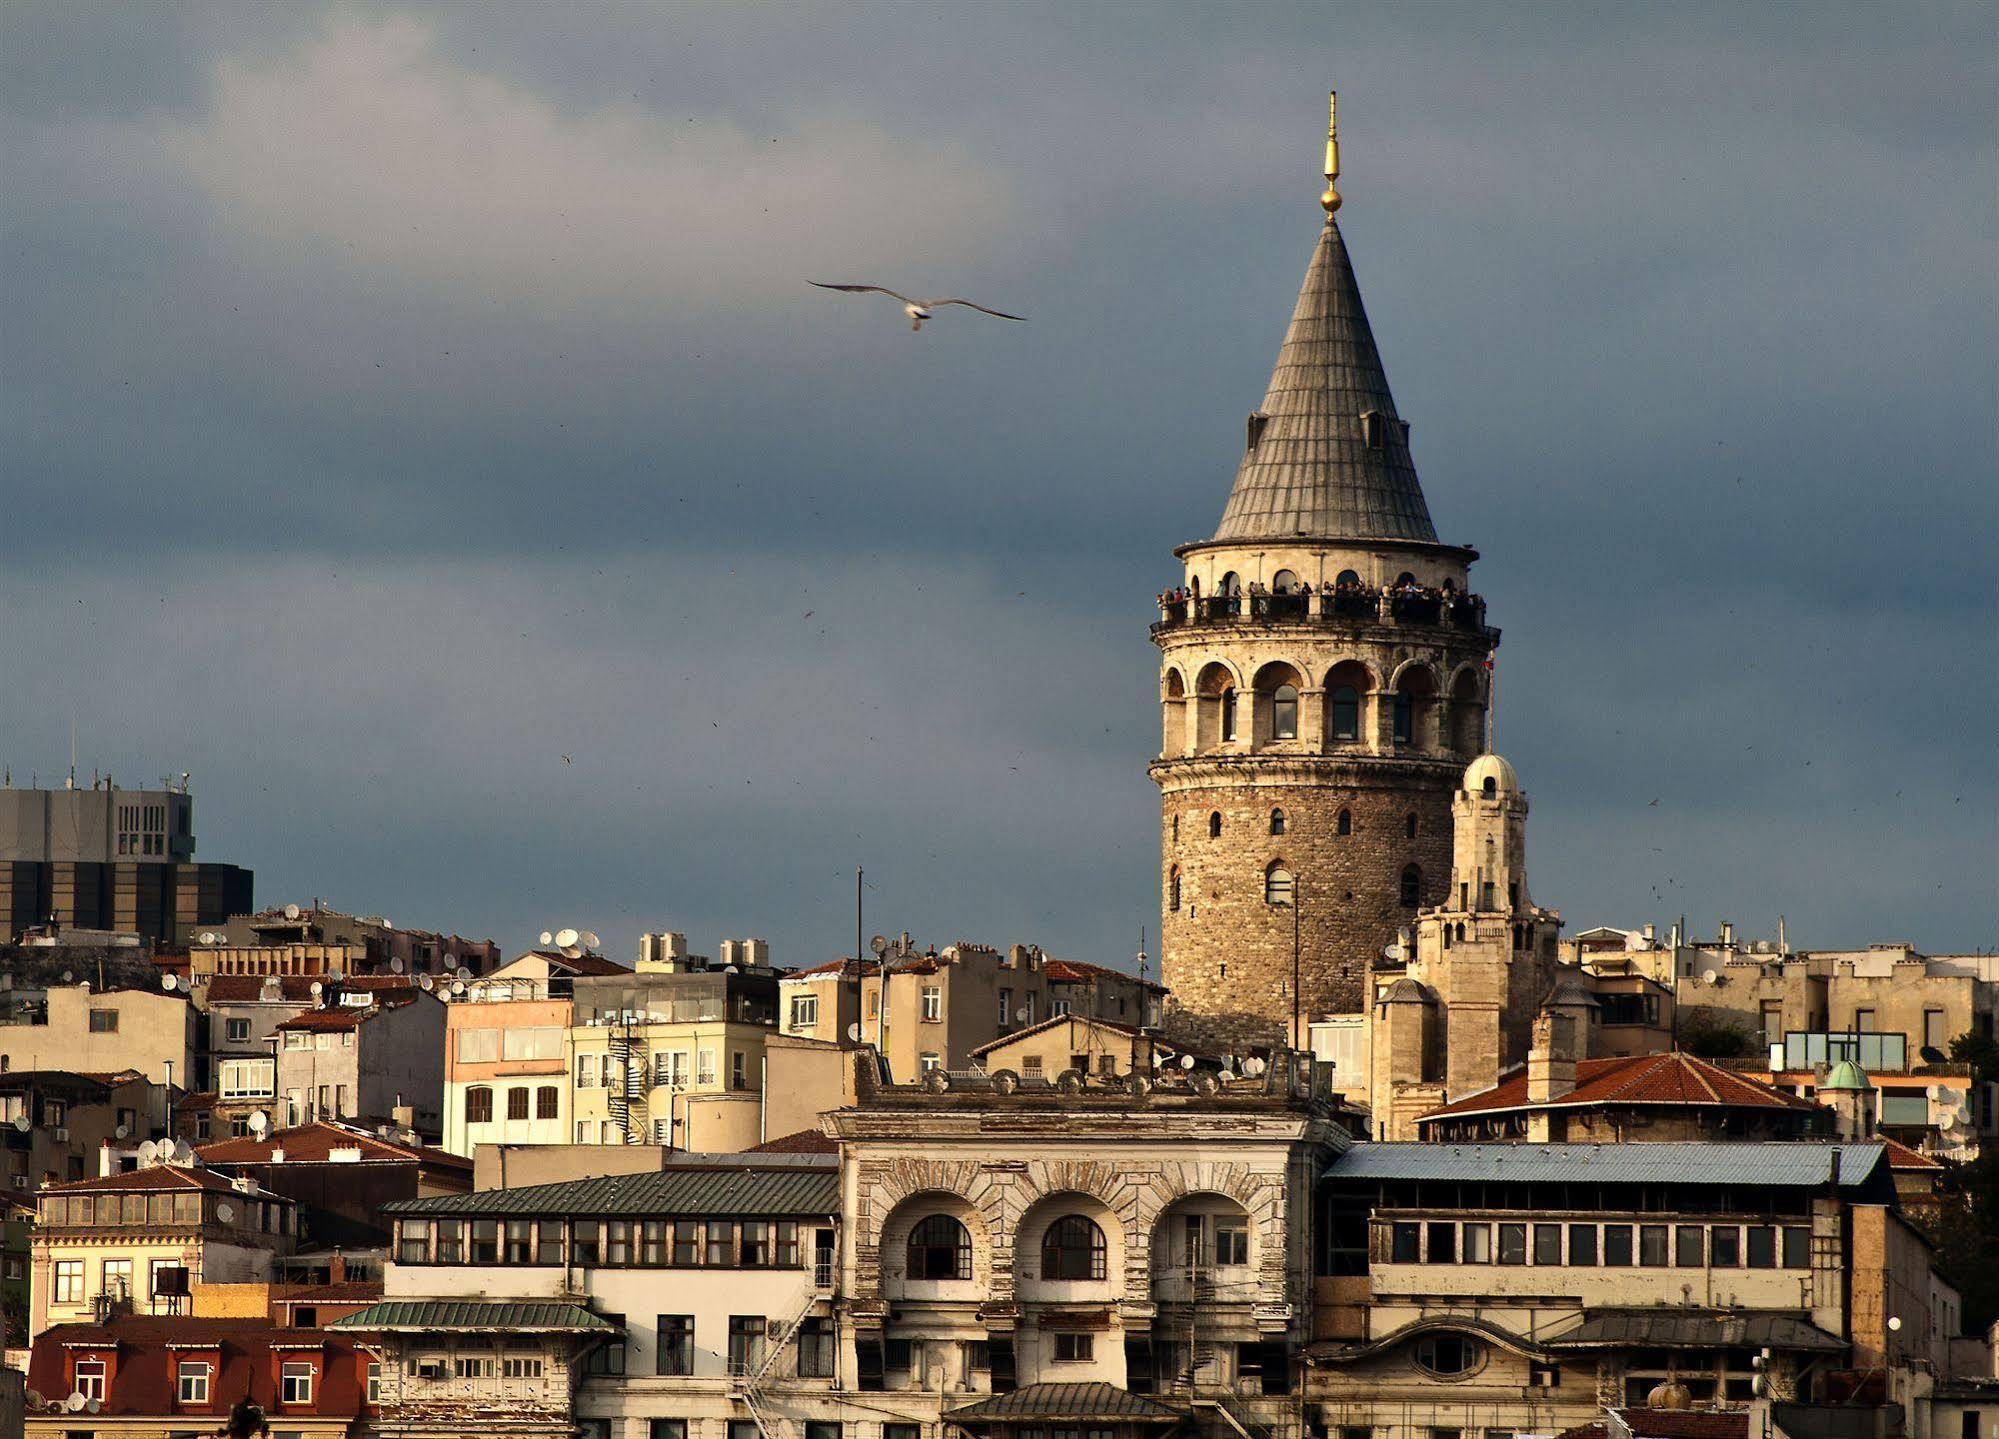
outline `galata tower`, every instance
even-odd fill
[[[1427,906],[1443,903],[1450,878],[1452,800],[1468,762],[1484,750],[1491,656],[1499,638],[1467,581],[1476,550],[1438,541],[1337,222],[1337,127],[1328,124],[1324,220],[1262,405],[1248,417],[1242,458],[1215,534],[1175,550],[1184,572],[1162,599],[1152,638],[1161,651],[1162,748],[1149,773],[1162,789],[1162,977],[1175,998],[1174,1032],[1216,1044],[1303,1041],[1311,1018],[1366,1009],[1368,969]]]

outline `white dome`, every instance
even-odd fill
[[[1520,787],[1517,775],[1512,765],[1502,757],[1492,753],[1481,754],[1467,767],[1462,786],[1467,793],[1483,793],[1489,781],[1495,791],[1503,793],[1517,793]]]

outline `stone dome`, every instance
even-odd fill
[[[1820,1094],[1836,1091],[1868,1091],[1873,1087],[1864,1070],[1853,1059],[1843,1059],[1831,1069],[1825,1080],[1816,1087]]]
[[[1520,788],[1517,775],[1512,765],[1502,757],[1492,753],[1486,753],[1481,755],[1468,766],[1464,774],[1463,787],[1466,792],[1479,793],[1485,790],[1487,781],[1491,781],[1494,791],[1502,793],[1518,793]]]

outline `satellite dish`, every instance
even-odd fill
[[[596,950],[602,943],[600,936],[594,931],[583,931],[580,936],[580,941],[587,949]]]
[[[942,1094],[948,1092],[951,1087],[950,1075],[941,1068],[933,1068],[924,1073],[920,1081],[921,1087],[927,1092],[933,1094]]]
[[[30,1410],[38,1410],[44,1407],[46,1402],[38,1390],[31,1388],[25,1391],[25,1398],[27,1406]]]
[[[862,1025],[857,1021],[849,1024],[847,1028],[847,1036],[850,1041],[857,1042],[862,1038]]]
[[[101,1401],[94,1397],[87,1399],[84,1407],[88,1413],[95,1415],[101,1411]],[[1890,1319],[1890,1327],[1899,1328],[1899,1320]]]
[[[16,1118],[13,1122],[15,1128],[19,1131],[24,1133],[28,1131],[32,1128],[32,1121],[24,1115]]]
[[[1712,968],[1704,971],[1701,977],[1704,984],[1711,986],[1715,985],[1718,981],[1719,976]]]
[[[218,936],[212,931],[202,931],[197,936],[198,942],[204,945],[211,945],[217,942]]]
[[[72,970],[65,969],[62,973],[62,983],[67,984],[74,982],[74,974]]]
[[[1015,1010],[1015,1016],[1016,1022],[1025,1023],[1031,1012],[1027,1007],[1023,1006]]]
[[[455,995],[464,995],[467,991],[467,984],[462,980],[454,980],[451,986],[451,992]]]
[[[137,1147],[136,1155],[141,1166],[152,1164],[159,1156],[159,1146],[153,1141],[142,1141]]]
[[[316,980],[310,983],[309,988],[309,992],[314,999],[320,998],[324,992],[324,986],[320,981]]]
[[[1402,959],[1404,955],[1404,948],[1398,940],[1385,945],[1381,952],[1384,958],[1392,961]]]
[[[1926,1096],[1933,1103],[1942,1100],[1945,1091],[1942,1085],[1932,1084],[1927,1087]]]
[[[545,930],[539,933],[538,942],[543,945],[549,945],[553,943],[554,939],[553,931]]]
[[[87,1402],[85,1396],[80,1391],[71,1393],[63,1402],[64,1409],[72,1413],[82,1412]]]
[[[1196,1094],[1203,1096],[1211,1096],[1219,1090],[1221,1084],[1213,1073],[1203,1072],[1192,1077],[1189,1084]]]
[[[265,1111],[257,1110],[250,1115],[247,1122],[249,1128],[253,1134],[261,1137],[269,1130],[270,1124],[269,1116]]]
[[[283,912],[286,919],[295,921],[301,918],[302,911],[296,903],[289,903],[284,906]]]
[[[1066,1095],[1074,1095],[1080,1093],[1084,1086],[1084,1076],[1076,1069],[1065,1069],[1057,1077],[1055,1084],[1058,1091]]]
[[[168,992],[172,992],[176,990],[178,982],[177,976],[171,973],[163,974],[161,981],[163,989]]]
[[[400,975],[405,971],[405,962],[399,957],[395,957],[390,960],[389,965],[391,973]]]
[[[184,1139],[175,1143],[170,1156],[172,1162],[179,1164],[191,1163],[195,1156],[194,1148]]]
[[[461,991],[464,984],[474,977],[473,972],[467,967],[461,965],[454,971],[454,977]]]
[[[1253,1079],[1261,1076],[1265,1071],[1267,1067],[1266,1061],[1259,1056],[1253,1055],[1243,1061],[1242,1068],[1244,1074]]]
[[[735,974],[739,972],[738,967],[732,964],[724,967],[724,974]]]
[[[270,976],[265,979],[260,989],[261,997],[267,1001],[276,1000],[282,997],[282,984],[276,976]]]
[[[419,988],[427,992],[432,990],[434,986],[434,981],[428,973],[417,975],[417,983]]]
[[[1002,1095],[1011,1095],[1017,1091],[1021,1082],[1019,1074],[1010,1068],[1003,1068],[993,1072],[990,1079],[993,1090]]]
[[[578,931],[573,928],[563,928],[556,933],[555,942],[558,947],[566,950],[575,947],[580,936]]]
[[[235,1216],[234,1206],[225,1201],[216,1206],[216,1218],[222,1223],[226,1224],[232,1222]]]
[[[121,1140],[129,1137],[130,1131],[130,1126],[126,1124],[118,1124],[114,1131],[114,1137]]]
[[[884,956],[888,948],[888,940],[884,935],[876,934],[869,942],[870,949],[878,957]]]

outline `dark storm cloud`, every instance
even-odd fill
[[[1477,576],[1505,630],[1501,737],[1535,795],[1535,890],[1576,921],[1727,917],[1829,943],[1903,934],[1936,948],[1990,943],[1992,639],[1994,20],[1990,10],[1465,8],[1048,9],[600,7],[558,26],[543,7],[339,8],[290,15],[15,7],[0,24],[5,625],[0,730],[14,767],[54,769],[75,716],[88,753],[127,774],[196,770],[206,856],[255,863],[267,898],[310,894],[515,940],[566,918],[626,940],[642,925],[770,934],[788,960],[820,957],[846,936],[852,863],[875,873],[871,924],[1118,958],[1156,907],[1148,595],[1174,578],[1168,548],[1212,527],[1312,241],[1321,91],[1342,87],[1347,234],[1440,530],[1485,552]],[[806,291],[808,277],[971,294],[1034,317],[1023,327],[958,314],[912,338],[888,304]]]

